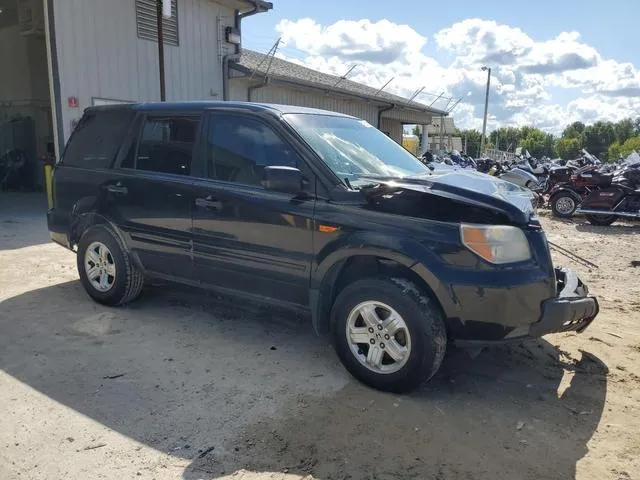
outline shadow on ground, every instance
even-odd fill
[[[599,234],[619,236],[620,235],[629,235],[640,234],[640,223],[624,222],[619,221],[609,226],[598,226],[587,223],[576,223],[576,230],[582,232],[586,232]]]
[[[47,202],[45,194],[41,192],[31,193],[0,192],[0,250],[8,250],[46,243],[50,242],[46,224]]]
[[[598,424],[606,397],[606,365],[588,352],[575,359],[542,340],[523,346],[495,348],[472,361],[460,351],[449,355],[439,375],[420,391],[408,396],[387,395],[364,387],[347,376],[325,339],[315,337],[305,320],[282,312],[250,306],[238,307],[233,301],[164,288],[151,289],[140,301],[126,308],[109,309],[89,301],[78,282],[70,282],[11,297],[0,305],[0,368],[31,387],[114,430],[161,451],[192,460],[184,479],[217,478],[241,469],[308,475],[323,479],[427,479],[478,478],[507,479],[574,478],[576,464],[587,452],[587,444]]]

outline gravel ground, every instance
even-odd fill
[[[452,351],[435,380],[408,397],[385,394],[361,386],[344,371],[326,339],[315,337],[307,321],[288,313],[179,288],[153,287],[138,301],[124,308],[107,308],[90,301],[78,282],[73,254],[49,242],[43,215],[46,207],[40,195],[0,195],[0,406],[0,479],[232,479],[249,480],[280,479],[625,479],[640,478],[640,330],[640,268],[630,264],[640,259],[640,225],[617,224],[610,228],[589,226],[580,219],[566,223],[546,217],[542,219],[550,240],[597,264],[599,268],[582,266],[554,252],[555,262],[575,268],[602,302],[602,312],[585,334],[552,335],[531,343],[490,349],[471,361],[463,352]]]

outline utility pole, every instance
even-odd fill
[[[160,87],[160,98],[162,102],[166,101],[165,63],[163,27],[163,18],[171,18],[171,0],[157,0],[156,6],[157,28],[158,52],[159,79]]]
[[[468,133],[469,132],[465,131],[464,140],[464,149],[465,155],[468,155],[467,144]]]
[[[482,71],[487,71],[487,81],[485,101],[485,105],[483,123],[482,135],[481,139],[480,152],[481,156],[484,151],[486,131],[487,120],[488,112],[488,106],[490,85],[491,73],[491,67],[482,66]]]

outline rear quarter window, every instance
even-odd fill
[[[124,110],[102,111],[97,110],[85,113],[71,136],[60,164],[68,166],[94,169],[97,168],[108,168],[111,164],[121,145],[134,114],[132,110]]]

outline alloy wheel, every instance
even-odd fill
[[[109,291],[114,286],[116,275],[116,268],[114,259],[108,247],[101,242],[92,242],[86,250],[84,261],[85,270],[87,277],[93,288],[102,293]]]
[[[572,213],[575,209],[575,200],[570,197],[562,197],[556,201],[556,209],[560,214],[564,215],[568,215]]]
[[[411,348],[411,339],[407,325],[401,315],[391,307],[381,302],[373,301],[366,301],[355,306],[351,311],[347,321],[346,334],[351,352],[363,366],[376,373],[389,374],[397,372],[405,365],[410,356]]]

